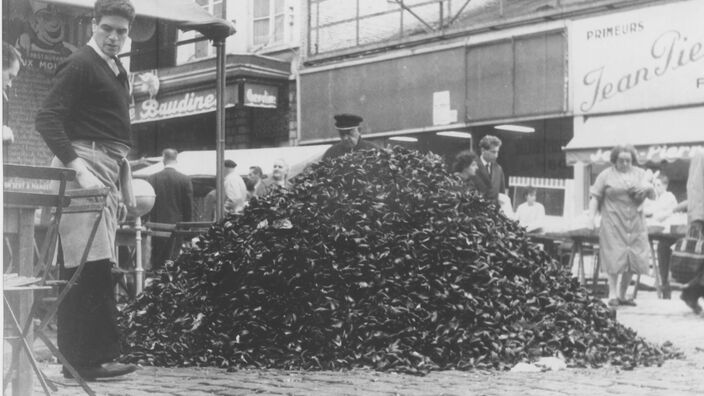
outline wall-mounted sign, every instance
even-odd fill
[[[688,144],[686,145],[656,145],[641,147],[637,149],[640,162],[646,162],[659,163],[663,161],[672,162],[678,160],[690,160],[699,151],[704,149],[704,145],[698,144]],[[606,149],[598,149],[594,151],[588,151],[584,153],[589,156],[586,162],[593,163],[606,163],[610,162],[610,158],[611,148]],[[585,155],[579,158],[585,160]]]
[[[25,68],[46,73],[53,76],[59,64],[76,50],[76,47],[66,40],[66,20],[58,11],[55,5],[36,2],[32,2],[33,13],[27,17],[26,23],[22,26],[22,31],[16,41],[16,45],[23,55]]]
[[[206,90],[201,90],[149,98],[135,103],[130,109],[130,116],[133,124],[186,116],[215,111],[216,109],[217,101],[214,88]],[[228,86],[226,90],[225,106],[228,107],[234,106],[236,97],[237,85],[232,86]]]
[[[571,86],[574,93],[572,107],[575,114],[591,114],[643,109],[648,109],[704,102],[704,30],[701,25],[704,20],[704,6],[701,1],[692,0],[679,2],[574,21],[569,29],[570,42]]]
[[[451,97],[449,89],[448,91],[441,91],[433,92],[433,125],[446,125],[457,122],[457,110],[451,109]]]
[[[258,84],[253,84],[245,83],[244,88],[245,92],[244,97],[244,102],[245,106],[253,107],[272,108],[277,108],[278,92],[278,87]]]

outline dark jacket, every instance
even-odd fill
[[[360,137],[356,146],[352,148],[349,147],[342,142],[337,143],[327,149],[323,156],[323,159],[333,158],[342,156],[353,151],[365,150],[376,149],[381,149],[381,147],[376,144],[364,140]]]
[[[150,176],[147,180],[154,188],[156,195],[155,203],[150,215],[150,221],[154,222],[174,224],[178,222],[187,222],[192,221],[192,213],[193,191],[192,184],[190,178],[182,173],[171,167],[167,167],[159,172]]]
[[[485,196],[486,199],[498,201],[498,193],[505,193],[506,189],[506,185],[505,176],[502,168],[498,163],[494,162],[492,165],[492,172],[491,177],[480,159],[477,159],[479,167],[478,168],[474,180],[474,185],[479,192]]]

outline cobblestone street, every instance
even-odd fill
[[[555,372],[532,373],[490,372],[464,372],[454,371],[434,372],[424,377],[360,370],[340,372],[314,372],[267,370],[246,370],[230,373],[220,369],[146,367],[124,378],[91,382],[91,386],[98,395],[249,395],[253,394],[276,395],[533,395],[704,395],[704,343],[701,338],[704,333],[704,317],[695,316],[679,299],[679,293],[674,293],[672,300],[658,300],[653,292],[639,292],[637,307],[619,308],[618,319],[624,324],[637,330],[640,335],[652,342],[660,343],[670,340],[686,353],[685,360],[668,361],[661,367],[640,367],[630,371],[623,371],[616,367],[593,369],[571,369]],[[60,365],[43,363],[47,374],[59,387],[58,395],[74,395],[82,393],[76,382],[60,377]],[[41,394],[41,388],[35,387],[35,394]]]

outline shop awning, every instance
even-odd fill
[[[237,149],[225,151],[224,158],[234,160],[237,164],[237,172],[243,175],[248,174],[250,166],[260,166],[265,174],[270,174],[275,160],[282,159],[289,165],[289,177],[295,176],[311,163],[319,160],[330,145],[315,145],[311,146],[281,147],[253,149]],[[203,178],[214,178],[216,173],[216,150],[204,150],[202,151],[184,151],[179,154],[176,168],[188,176]],[[163,169],[163,163],[160,162],[134,172],[134,176],[144,178]],[[160,161],[160,156],[149,160]]]
[[[704,147],[704,107],[693,107],[670,110],[578,118],[575,121],[575,136],[564,148],[568,165],[578,162],[589,163],[608,163],[611,148],[620,144],[631,144],[638,150],[640,162],[649,162],[674,161],[680,159],[688,159],[693,149]]]
[[[225,38],[235,33],[235,28],[232,22],[214,17],[192,0],[134,0],[133,2],[138,16],[161,19],[176,22],[181,30],[195,30],[199,32],[209,39],[216,40]],[[48,0],[48,2],[92,9],[96,0]]]

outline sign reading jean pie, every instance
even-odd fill
[[[700,103],[704,102],[704,30],[701,25],[704,20],[704,5],[702,1],[691,0],[574,21],[569,30],[571,49],[571,86],[573,90],[573,109],[576,114],[592,114]]]

